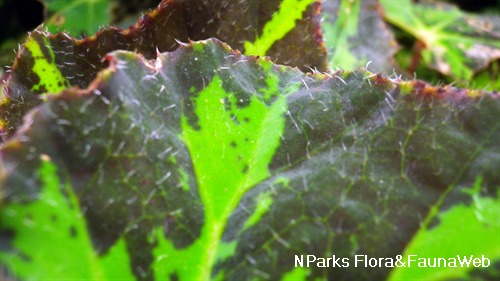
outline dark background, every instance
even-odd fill
[[[48,17],[43,4],[43,0],[0,0],[0,44],[7,39],[13,39],[21,37],[23,34],[35,28],[42,23],[44,19]],[[119,22],[130,15],[134,15],[157,6],[160,0],[115,0],[113,11],[112,23],[116,23]]]

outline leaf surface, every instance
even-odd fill
[[[0,216],[3,228],[8,228],[16,231],[2,233],[7,237],[15,236],[10,246],[16,250],[9,252],[0,252],[0,262],[12,265],[15,275],[20,278],[41,280],[57,278],[68,279],[109,280],[115,278],[122,280],[134,280],[129,264],[128,255],[123,239],[118,240],[116,244],[104,255],[98,256],[94,250],[87,229],[85,220],[81,212],[79,204],[69,184],[60,181],[57,174],[57,168],[46,155],[41,155],[41,165],[37,173],[40,179],[41,192],[35,202],[28,204],[21,202],[9,205],[2,209]],[[69,253],[78,254],[76,258],[68,258]]]
[[[472,266],[473,262],[479,262],[487,267],[494,266],[500,259],[500,197],[494,198],[481,196],[480,192],[482,188],[482,178],[478,177],[473,188],[461,190],[471,196],[472,201],[467,204],[458,204],[447,210],[431,212],[423,225],[407,247],[405,256],[403,260],[407,261],[412,254],[413,266],[398,268],[391,273],[390,280],[403,280],[407,279],[428,280],[446,280],[462,278],[467,279],[477,278],[492,279],[500,277],[499,270],[486,271]],[[418,267],[418,263],[440,266],[441,270],[437,271],[429,266]],[[461,252],[457,258],[456,245],[461,245]],[[419,257],[430,257],[433,259],[425,261],[418,260]],[[440,258],[445,260],[435,261],[433,258]]]
[[[52,35],[39,29],[33,31],[20,51],[12,69],[12,75],[8,81],[6,98],[0,103],[0,129],[5,140],[18,128],[26,112],[41,103],[39,96],[48,93],[56,93],[70,85],[85,88],[106,65],[103,59],[106,54],[115,50],[127,50],[139,52],[148,59],[156,58],[157,52],[171,51],[179,46],[178,42],[186,42],[191,39],[196,40],[216,37],[249,54],[271,56],[280,63],[298,67],[307,71],[311,69],[326,70],[326,52],[322,44],[318,10],[320,2],[308,0],[286,1],[285,5],[278,0],[256,2],[241,0],[237,3],[233,1],[197,1],[163,0],[157,9],[145,16],[134,26],[126,30],[121,30],[113,27],[101,30],[93,36],[78,41],[64,33]],[[275,26],[287,26],[275,37]]]
[[[77,199],[94,250],[100,259],[125,242],[132,272],[138,280],[154,279],[195,280],[251,279],[289,280],[293,278],[357,280],[385,279],[392,268],[354,268],[355,254],[382,257],[401,255],[430,212],[470,202],[470,195],[460,196],[482,175],[482,188],[476,195],[483,199],[496,198],[500,184],[498,152],[500,100],[497,95],[484,92],[432,87],[420,81],[395,81],[363,70],[330,74],[304,74],[298,70],[274,64],[266,58],[245,57],[216,39],[188,44],[151,62],[134,53],[120,51],[108,56],[111,66],[100,74],[88,90],[70,89],[55,96],[29,114],[22,129],[0,149],[0,202],[2,216],[7,218],[9,208],[28,209],[37,204],[48,187],[41,173],[48,157],[56,168],[58,180],[66,188],[65,197]],[[9,247],[1,252],[3,256],[15,255],[29,243],[24,224],[3,218],[0,227]],[[308,254],[326,258],[333,255],[349,259],[350,267],[324,267],[294,268],[295,257]],[[10,259],[1,259],[2,265],[14,276],[28,276],[31,271],[24,270]],[[443,216],[444,231],[458,222]],[[67,254],[68,263],[79,263],[80,255]],[[461,254],[463,245],[455,245],[456,254]],[[47,257],[55,253],[44,247]],[[28,259],[35,253],[24,251]]]

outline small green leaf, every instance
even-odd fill
[[[387,0],[381,0],[384,10],[384,16],[389,22],[410,33],[425,45],[421,54],[425,63],[432,68],[459,81],[470,81],[474,74],[488,66],[491,62],[500,59],[500,19],[499,15],[484,16],[470,15],[462,12],[456,7],[444,4],[416,4],[408,0],[397,1]]]
[[[112,0],[43,0],[46,4],[47,10],[51,17],[46,21],[45,25],[51,33],[55,33],[59,31],[65,31],[75,36],[83,34],[93,34],[105,25],[111,22],[111,14]]]

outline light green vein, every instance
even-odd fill
[[[264,25],[262,36],[257,38],[253,43],[248,41],[244,41],[245,55],[255,55],[264,56],[274,43],[281,39],[295,27],[295,22],[303,17],[302,15],[309,5],[315,2],[317,0],[286,0],[281,3],[279,10],[275,13],[270,21]]]

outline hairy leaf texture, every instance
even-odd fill
[[[355,268],[353,262],[356,254],[372,257],[395,257],[421,242],[440,244],[441,240],[428,240],[432,231],[446,234],[454,253],[467,256],[472,244],[491,239],[488,234],[499,230],[497,216],[482,212],[480,225],[463,232],[452,231],[463,224],[475,225],[477,204],[498,208],[500,132],[497,117],[500,113],[500,101],[496,94],[430,86],[420,81],[396,81],[362,70],[329,74],[305,74],[296,69],[275,64],[266,58],[241,55],[216,39],[187,44],[150,62],[134,52],[118,51],[107,57],[110,64],[85,91],[73,88],[51,97],[27,116],[25,125],[0,149],[0,227],[3,246],[0,250],[0,264],[10,276],[25,279],[107,277],[111,268],[128,278],[130,272],[136,280],[285,280],[293,277],[308,280],[380,280],[389,277],[390,267]],[[350,259],[350,267],[294,267],[295,256],[309,255],[326,258],[334,256]],[[500,260],[497,243],[495,250],[483,252],[494,263]],[[51,241],[58,241],[68,246],[54,250]],[[73,268],[93,268],[92,272],[77,271]],[[473,268],[467,268],[464,274],[472,274]]]
[[[48,93],[56,93],[70,86],[85,88],[106,65],[104,58],[109,52],[116,50],[126,50],[138,52],[148,59],[156,58],[157,52],[173,51],[183,42],[215,37],[250,55],[272,56],[276,62],[298,67],[305,71],[312,69],[326,70],[326,51],[323,45],[320,25],[319,2],[315,0],[228,1],[176,0],[163,0],[156,9],[142,18],[133,26],[126,30],[111,27],[103,29],[92,36],[77,40],[64,33],[51,34],[38,29],[32,32],[19,53],[13,66],[11,75],[5,87],[6,93],[0,104],[0,134],[4,140],[11,136],[19,126],[25,113],[42,102],[40,97]]]

